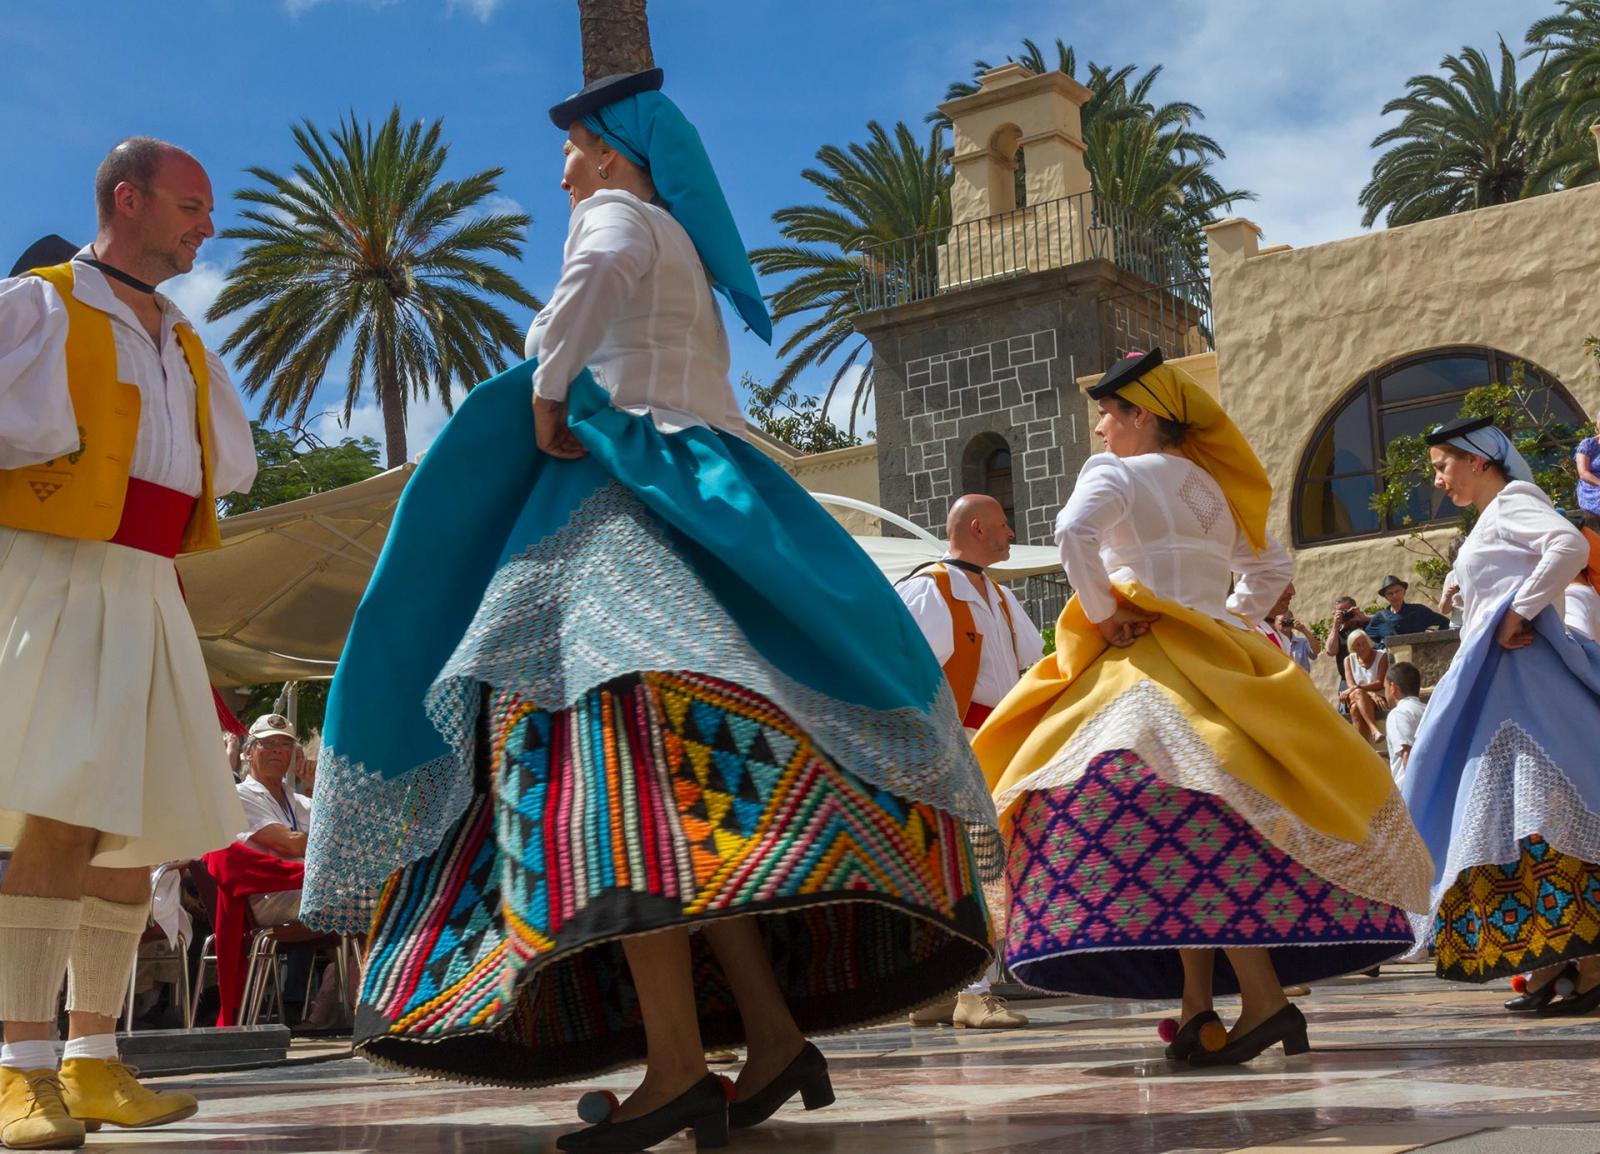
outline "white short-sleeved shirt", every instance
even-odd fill
[[[140,418],[130,476],[193,496],[202,492],[202,474],[196,426],[196,385],[174,327],[189,320],[168,297],[155,294],[162,313],[161,340],[157,343],[97,269],[78,261],[74,266],[73,298],[111,316],[119,379],[140,388]],[[65,353],[68,324],[67,308],[54,286],[35,276],[0,279],[0,468],[10,469],[36,465],[79,449],[78,423],[68,388]],[[210,429],[213,451],[212,485],[217,495],[250,490],[258,466],[249,421],[222,361],[208,350]]]
[[[309,833],[311,820],[311,803],[309,799],[284,787],[290,803],[287,810],[266,787],[252,777],[248,776],[235,786],[249,826],[235,840],[248,843],[253,834],[269,826],[280,825],[293,832]]]
[[[1402,752],[1415,744],[1416,736],[1425,712],[1425,704],[1420,697],[1408,697],[1401,700],[1387,715],[1385,729],[1385,741],[1390,757],[1391,772],[1398,783],[1404,775]]]
[[[975,628],[983,638],[979,671],[972,698],[974,704],[991,707],[997,705],[1016,684],[1022,674],[1043,656],[1043,638],[1011,590],[988,579],[987,596],[980,594],[970,577],[955,566],[948,567],[953,595],[969,605]],[[939,663],[944,666],[955,650],[951,611],[940,594],[933,576],[925,571],[900,582],[895,588],[912,614]],[[1010,611],[1010,624],[999,604],[1002,597]]]

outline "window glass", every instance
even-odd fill
[[[1488,357],[1485,353],[1447,356],[1405,366],[1380,376],[1380,402],[1385,405],[1442,394],[1462,392],[1490,383]]]
[[[1385,448],[1398,437],[1424,434],[1436,426],[1454,419],[1458,414],[1461,406],[1458,398],[1431,404],[1383,412],[1380,423],[1382,444]]]
[[[1378,516],[1370,505],[1377,488],[1373,474],[1364,474],[1340,478],[1310,479],[1302,485],[1299,511],[1301,535],[1306,541],[1349,536],[1375,532],[1380,528]]]
[[[1309,455],[1304,469],[1309,473],[1328,475],[1368,471],[1376,467],[1373,455],[1370,394],[1364,390],[1354,397],[1327,428]]]

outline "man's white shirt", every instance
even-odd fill
[[[1010,589],[987,580],[987,597],[974,586],[975,577],[954,565],[947,565],[953,595],[969,605],[975,628],[983,637],[980,667],[972,698],[974,704],[993,707],[1014,687],[1022,674],[1043,656],[1043,638]],[[895,588],[916,621],[941,667],[954,653],[952,617],[931,573],[926,570],[899,583]],[[998,598],[1004,597],[1011,614],[1009,625]]]
[[[291,806],[287,810],[270,791],[253,777],[248,776],[235,786],[248,823],[248,828],[241,832],[235,840],[248,843],[253,834],[271,825],[280,825],[294,832],[309,833],[311,818],[311,800],[284,787]]]

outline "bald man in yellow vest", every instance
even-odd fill
[[[1014,534],[999,503],[988,495],[968,494],[955,501],[946,522],[948,549],[944,560],[917,570],[896,586],[945,672],[966,727],[973,733],[1027,669],[1043,656],[1043,639],[1011,591],[987,576],[987,567],[1008,558]],[[1005,1001],[992,993],[992,972],[951,1000],[914,1013],[910,1018],[914,1025],[953,1024],[958,1027],[1000,1029],[1026,1026],[1026,1017],[1007,1008]]]
[[[114,1030],[150,905],[150,866],[226,846],[244,825],[199,644],[178,583],[175,555],[220,545],[215,496],[251,488],[256,467],[251,428],[220,360],[206,351],[188,318],[155,285],[192,268],[201,244],[213,234],[211,184],[197,160],[171,144],[136,136],[116,145],[96,172],[97,237],[70,259],[0,281],[0,845],[13,847],[0,888],[0,1142],[13,1149],[72,1148],[99,1124],[144,1128],[179,1121],[198,1109],[191,1095],[145,1089],[119,1060]],[[59,1071],[53,1045],[62,980],[66,979],[70,1032]]]

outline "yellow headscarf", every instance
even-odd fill
[[[1266,522],[1272,491],[1269,477],[1249,444],[1219,404],[1189,374],[1169,364],[1159,364],[1120,389],[1115,395],[1133,404],[1189,427],[1179,451],[1218,481],[1235,520],[1254,551],[1259,553],[1266,543]]]

